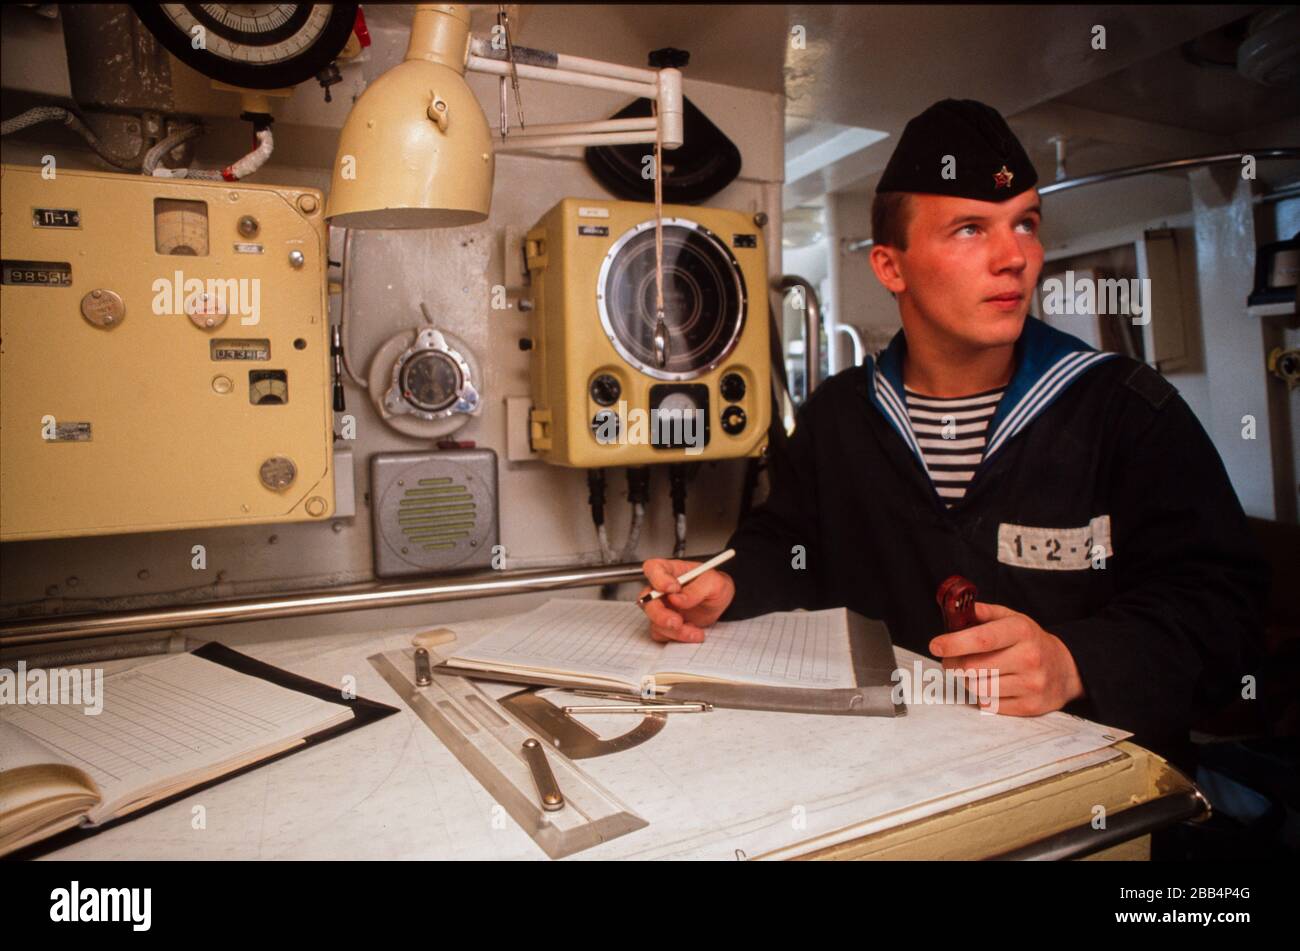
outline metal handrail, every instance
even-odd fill
[[[843,333],[849,337],[853,349],[852,366],[860,366],[865,360],[865,348],[861,334],[856,327],[849,324],[835,323],[832,328],[832,338],[838,333]],[[829,369],[832,375],[839,370],[837,356],[837,344],[833,339],[829,341],[830,349],[830,365]]]
[[[630,582],[644,579],[640,562],[559,570],[493,571],[462,576],[449,581],[417,581],[324,589],[194,605],[17,620],[0,627],[0,647],[26,646],[76,639],[268,619],[374,609]]]
[[[1081,186],[1131,177],[1155,172],[1194,168],[1206,165],[1237,161],[1248,155],[1258,159],[1300,159],[1300,148],[1283,147],[1254,150],[1244,150],[1142,164],[1085,175],[1052,183],[1037,189],[1040,196]]]
[[[784,275],[773,281],[773,287],[783,295],[791,289],[799,289],[803,291],[804,311],[804,319],[805,399],[813,392],[819,382],[820,366],[820,336],[822,323],[820,302],[816,291],[812,284],[798,275]]]

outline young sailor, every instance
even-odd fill
[[[1142,362],[1093,348],[1027,314],[1043,260],[1035,169],[1001,115],[981,102],[943,100],[909,122],[879,183],[873,214],[872,271],[898,301],[903,328],[881,354],[824,382],[801,407],[789,445],[772,447],[770,495],[727,542],[737,557],[680,589],[673,580],[692,563],[651,558],[643,568],[654,589],[677,592],[644,606],[656,639],[702,640],[709,624],[773,611],[843,606],[886,622],[897,645],[941,658],[947,668],[998,670],[998,713],[1030,716],[1060,709],[1132,731],[1136,741],[1190,768],[1189,726],[1199,702],[1221,702],[1240,690],[1258,638],[1267,573],[1216,449],[1174,386]],[[976,626],[946,635],[934,593],[944,579],[960,573],[977,584]]]

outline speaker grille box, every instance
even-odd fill
[[[382,578],[491,566],[493,547],[498,544],[498,512],[496,454],[490,449],[375,454],[371,460],[371,500],[375,571]]]

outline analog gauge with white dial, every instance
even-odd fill
[[[216,3],[182,3],[178,4],[133,4],[136,13],[159,41],[178,59],[210,78],[245,88],[264,89],[288,87],[313,77],[339,55],[351,35],[357,14],[357,4],[268,3],[264,4]]]

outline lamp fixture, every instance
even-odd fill
[[[630,67],[524,47],[471,35],[469,8],[463,4],[419,4],[415,12],[405,59],[372,82],[355,104],[341,131],[325,216],[335,225],[352,228],[444,228],[485,221],[490,209],[496,153],[549,147],[657,143],[664,149],[678,148],[683,142],[682,86],[680,70]],[[503,117],[499,138],[493,138],[484,111],[464,78],[467,69],[513,79],[517,77],[617,91],[654,100],[656,114],[651,117],[537,125],[510,132]]]

